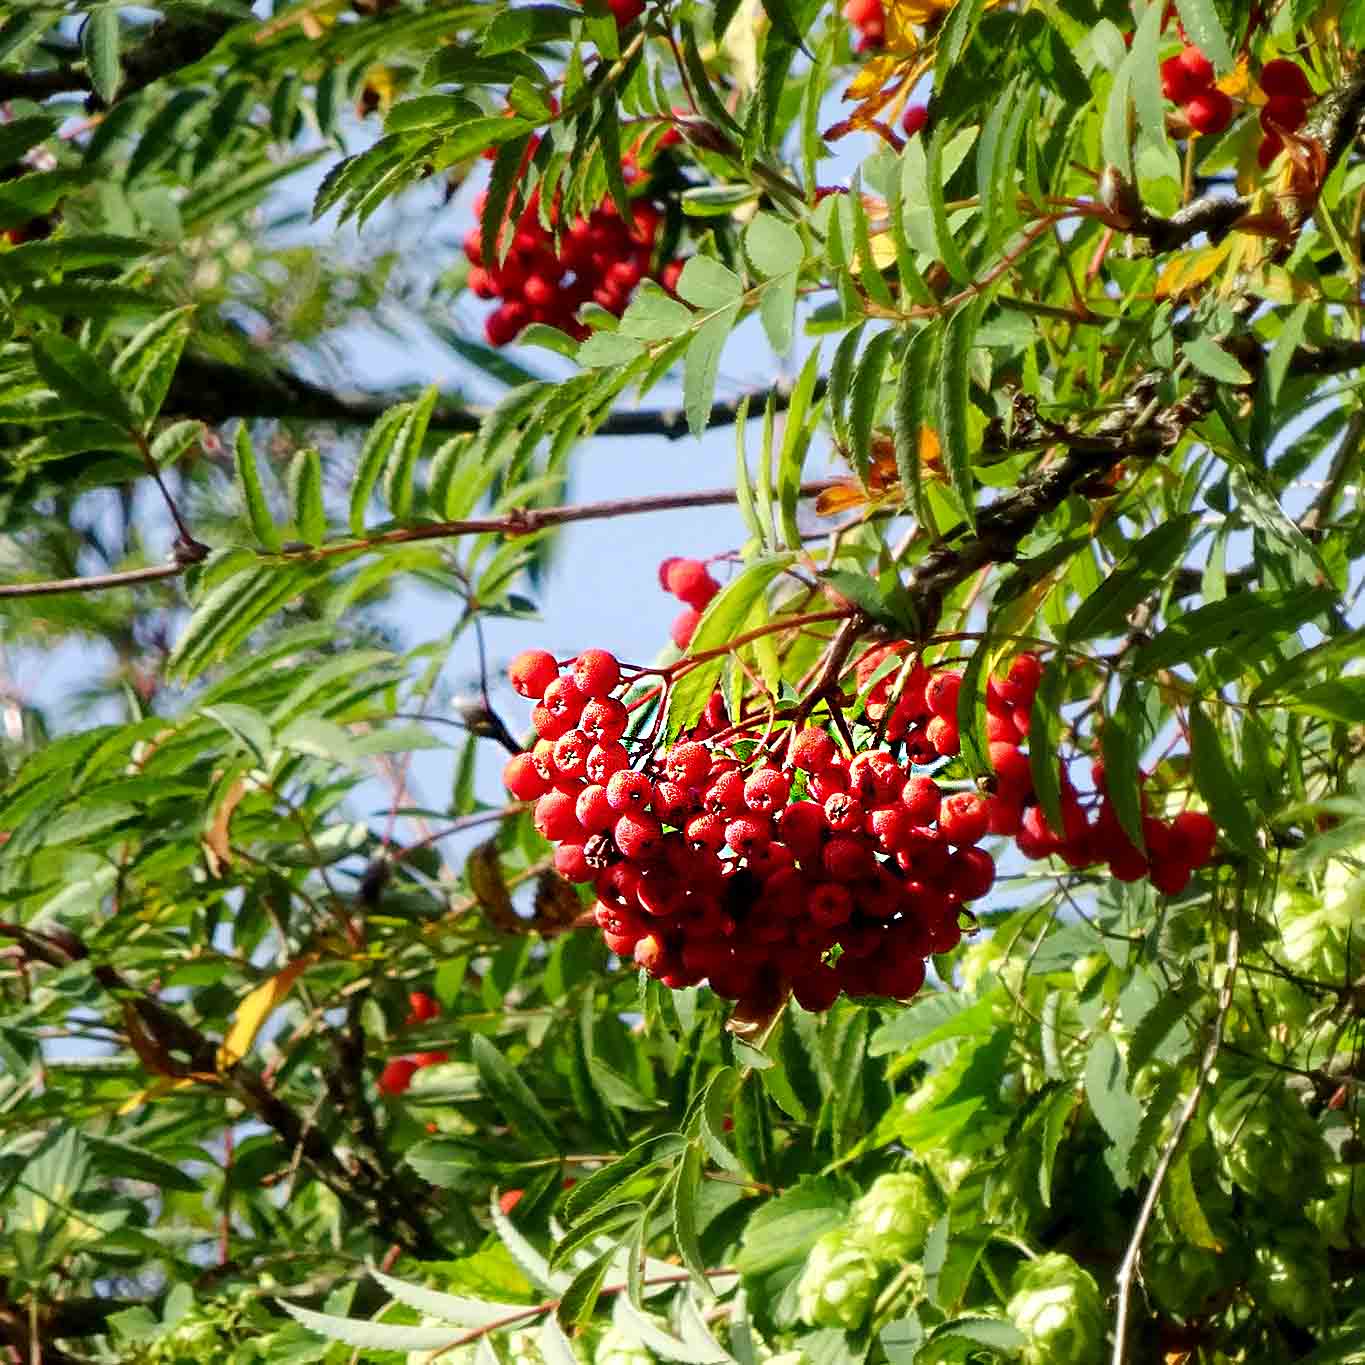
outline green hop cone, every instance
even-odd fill
[[[1280,1084],[1265,1088],[1234,1087],[1216,1101],[1210,1116],[1210,1132],[1230,1178],[1255,1199],[1276,1203],[1291,1203],[1321,1192],[1328,1149],[1319,1127],[1296,1098]]]
[[[852,1209],[850,1236],[878,1262],[889,1263],[920,1257],[929,1230],[938,1214],[931,1188],[922,1176],[914,1173],[899,1173],[879,1176]]]
[[[1263,1241],[1255,1250],[1251,1286],[1257,1301],[1271,1313],[1281,1315],[1304,1327],[1311,1327],[1320,1321],[1332,1304],[1331,1272],[1326,1249],[1316,1228],[1305,1224],[1274,1228],[1272,1240]]]
[[[654,1357],[631,1333],[619,1326],[611,1326],[599,1340],[593,1354],[593,1365],[653,1365]]]
[[[1101,1358],[1105,1327],[1103,1302],[1094,1278],[1071,1258],[1063,1253],[1051,1253],[1023,1266],[1015,1277],[1014,1293],[1006,1309],[1011,1321],[1028,1339],[1019,1357],[1025,1365],[1055,1365],[1060,1361],[1072,1365],[1097,1365]]]
[[[872,1305],[882,1268],[868,1250],[853,1242],[846,1226],[825,1233],[812,1247],[798,1286],[799,1317],[811,1326],[855,1329],[863,1323]]]

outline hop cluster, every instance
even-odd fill
[[[1234,111],[1232,99],[1214,84],[1214,68],[1209,60],[1197,46],[1187,45],[1180,53],[1163,62],[1160,67],[1163,96],[1182,107],[1186,121],[1192,130],[1203,135],[1214,135],[1223,131],[1231,121]]]
[[[843,15],[858,32],[857,50],[861,52],[877,50],[884,46],[886,35],[886,17],[881,0],[848,0],[843,9]]]
[[[1314,93],[1302,68],[1292,61],[1285,59],[1275,59],[1265,63],[1260,76],[1260,85],[1268,100],[1260,111],[1260,123],[1263,135],[1258,150],[1258,162],[1263,169],[1268,168],[1283,149],[1284,135],[1296,133],[1306,121],[1308,106],[1314,99]]]
[[[824,730],[809,726],[790,735],[783,764],[762,760],[745,765],[723,748],[694,736],[633,766],[623,742],[628,712],[614,693],[622,678],[616,659],[600,650],[586,651],[563,674],[550,654],[532,650],[519,655],[509,670],[514,688],[534,702],[535,748],[510,760],[503,777],[514,797],[535,801],[535,827],[556,846],[555,867],[572,881],[594,884],[596,919],[612,952],[633,959],[671,988],[707,981],[729,998],[763,999],[789,985],[807,1009],[827,1009],[840,993],[909,998],[921,987],[926,956],[952,948],[960,939],[959,908],[990,890],[995,862],[977,844],[987,832],[986,802],[974,793],[944,794],[931,778],[879,748],[846,758]],[[702,734],[724,717],[703,716]]]
[[[408,1089],[416,1072],[425,1067],[449,1061],[448,1054],[442,1051],[431,1051],[391,1059],[384,1067],[377,1082],[380,1093],[390,1097],[401,1094]],[[429,993],[415,990],[408,995],[409,1012],[404,1022],[407,1027],[429,1022],[440,1015],[440,1005]]]
[[[703,611],[721,587],[702,561],[671,556],[660,563],[658,573],[660,585],[684,603],[684,608],[670,627],[670,637],[680,651],[688,647]]]
[[[539,196],[533,192],[515,223],[508,225],[512,233],[510,247],[500,263],[485,247],[479,227],[472,228],[463,241],[464,251],[472,267],[467,285],[479,298],[502,300],[485,322],[485,333],[490,346],[506,346],[530,323],[547,323],[582,341],[589,331],[577,318],[578,309],[589,300],[618,317],[624,312],[636,287],[649,273],[664,212],[647,197],[632,202],[633,225],[628,225],[609,199],[586,216],[577,215],[556,244],[552,232],[540,221]],[[660,276],[670,288],[682,267],[672,262]],[[486,199],[480,196],[475,212],[481,217]]]

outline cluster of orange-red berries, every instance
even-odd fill
[[[391,1059],[382,1070],[377,1083],[381,1094],[394,1097],[408,1090],[415,1073],[422,1068],[448,1061],[449,1057],[445,1051],[431,1051]],[[429,993],[414,990],[408,996],[409,1012],[404,1023],[410,1026],[429,1022],[440,1015],[440,1005]]]
[[[1146,876],[1162,891],[1175,894],[1212,855],[1217,830],[1207,815],[1189,810],[1169,820],[1143,819],[1144,853],[1131,844],[1105,794],[1102,768],[1095,766],[1096,794],[1084,803],[1062,771],[1063,831],[1052,830],[1036,800],[1025,742],[1043,666],[1034,654],[1022,654],[987,689],[987,736],[993,791],[946,790],[926,770],[958,752],[959,672],[924,667],[906,640],[869,648],[856,663],[862,720],[878,736],[874,746],[849,756],[825,729],[809,725],[785,732],[768,748],[739,743],[717,696],[696,728],[668,750],[632,756],[628,743],[627,679],[613,654],[589,649],[563,667],[546,650],[526,650],[508,668],[513,689],[534,703],[535,746],[509,760],[503,778],[513,797],[534,803],[534,826],[555,847],[554,866],[569,881],[592,884],[597,897],[594,914],[609,948],[675,989],[707,981],[718,994],[741,1000],[766,999],[789,987],[806,1009],[827,1009],[840,994],[908,999],[923,984],[926,957],[956,946],[962,909],[991,890],[996,862],[979,843],[990,834],[1012,837],[1027,858],[1059,855],[1077,868],[1103,861],[1123,881]],[[688,602],[710,596],[713,580],[698,561],[673,560],[660,576]]]

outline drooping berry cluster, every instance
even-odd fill
[[[1302,68],[1291,60],[1277,58],[1266,63],[1261,71],[1260,85],[1268,100],[1260,112],[1260,123],[1263,135],[1258,150],[1258,161],[1262,168],[1268,168],[1284,147],[1284,135],[1298,132],[1306,120],[1308,107],[1316,97]]]
[[[858,32],[857,50],[861,52],[877,50],[884,46],[886,38],[886,17],[881,0],[848,0],[843,9],[843,15]]]
[[[987,801],[989,831],[994,834],[1013,837],[1020,852],[1032,861],[1058,855],[1076,869],[1105,863],[1116,880],[1135,881],[1145,877],[1161,892],[1174,895],[1185,888],[1193,871],[1210,862],[1218,834],[1214,822],[1205,813],[1189,809],[1164,822],[1148,814],[1144,794],[1142,831],[1145,853],[1125,834],[1107,791],[1102,762],[1091,764],[1094,792],[1083,800],[1063,763],[1059,775],[1063,831],[1053,830],[1036,799],[1030,757],[1022,746],[1029,733],[1033,702],[1043,671],[1037,656],[1026,653],[1014,658],[1005,678],[988,681],[986,697],[986,740],[995,789]],[[952,694],[954,707],[961,680],[956,674],[937,673],[928,686]]]
[[[1233,118],[1234,108],[1231,98],[1216,87],[1214,66],[1197,46],[1187,45],[1180,53],[1163,62],[1160,67],[1163,96],[1181,107],[1190,130],[1203,135],[1214,135],[1223,131]]]
[[[450,1059],[445,1051],[431,1051],[391,1059],[382,1070],[377,1083],[380,1094],[395,1096],[408,1090],[415,1073],[422,1068],[446,1062]],[[429,993],[414,990],[408,996],[409,1012],[404,1022],[408,1026],[420,1025],[436,1018],[440,1015],[440,1005]]]
[[[585,217],[579,214],[562,234],[557,248],[553,234],[539,220],[539,195],[533,192],[513,227],[510,248],[500,263],[485,247],[479,227],[472,228],[464,240],[464,252],[472,265],[467,285],[479,298],[502,300],[485,321],[485,334],[490,345],[506,346],[531,322],[547,323],[582,341],[590,332],[577,318],[578,309],[589,300],[618,317],[624,312],[636,287],[650,272],[657,238],[664,211],[646,197],[632,201],[633,225],[628,225],[609,199]],[[670,288],[682,266],[672,263],[659,274]],[[481,195],[474,208],[481,219],[486,198]]]
[[[661,562],[658,571],[660,586],[684,603],[684,609],[675,619],[670,629],[670,637],[679,650],[685,650],[689,645],[703,611],[719,590],[720,585],[702,561],[687,558],[671,557]]]
[[[514,797],[535,801],[535,827],[556,846],[555,867],[570,880],[593,883],[597,896],[595,916],[609,947],[675,989],[705,980],[729,999],[765,999],[789,985],[806,1008],[826,1009],[840,993],[909,998],[923,982],[926,957],[958,943],[958,908],[988,892],[996,873],[990,854],[975,846],[987,832],[986,802],[972,791],[945,795],[933,780],[879,748],[847,757],[824,730],[809,726],[787,736],[781,763],[750,754],[746,763],[724,745],[692,737],[632,765],[623,741],[627,722],[618,663],[604,651],[587,650],[563,674],[550,654],[532,649],[517,657],[509,670],[514,689],[535,702],[536,747],[508,762],[503,778]]]

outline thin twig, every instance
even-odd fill
[[[1195,1083],[1183,1107],[1154,1172],[1117,1275],[1118,1295],[1114,1349],[1110,1365],[1125,1365],[1128,1318],[1132,1287],[1140,1255],[1142,1242],[1166,1176],[1197,1106],[1220,1049],[1225,1022],[1231,1006],[1234,980],[1238,965],[1240,948],[1239,928],[1234,921],[1229,933],[1224,978],[1212,1035],[1205,1049]]]

